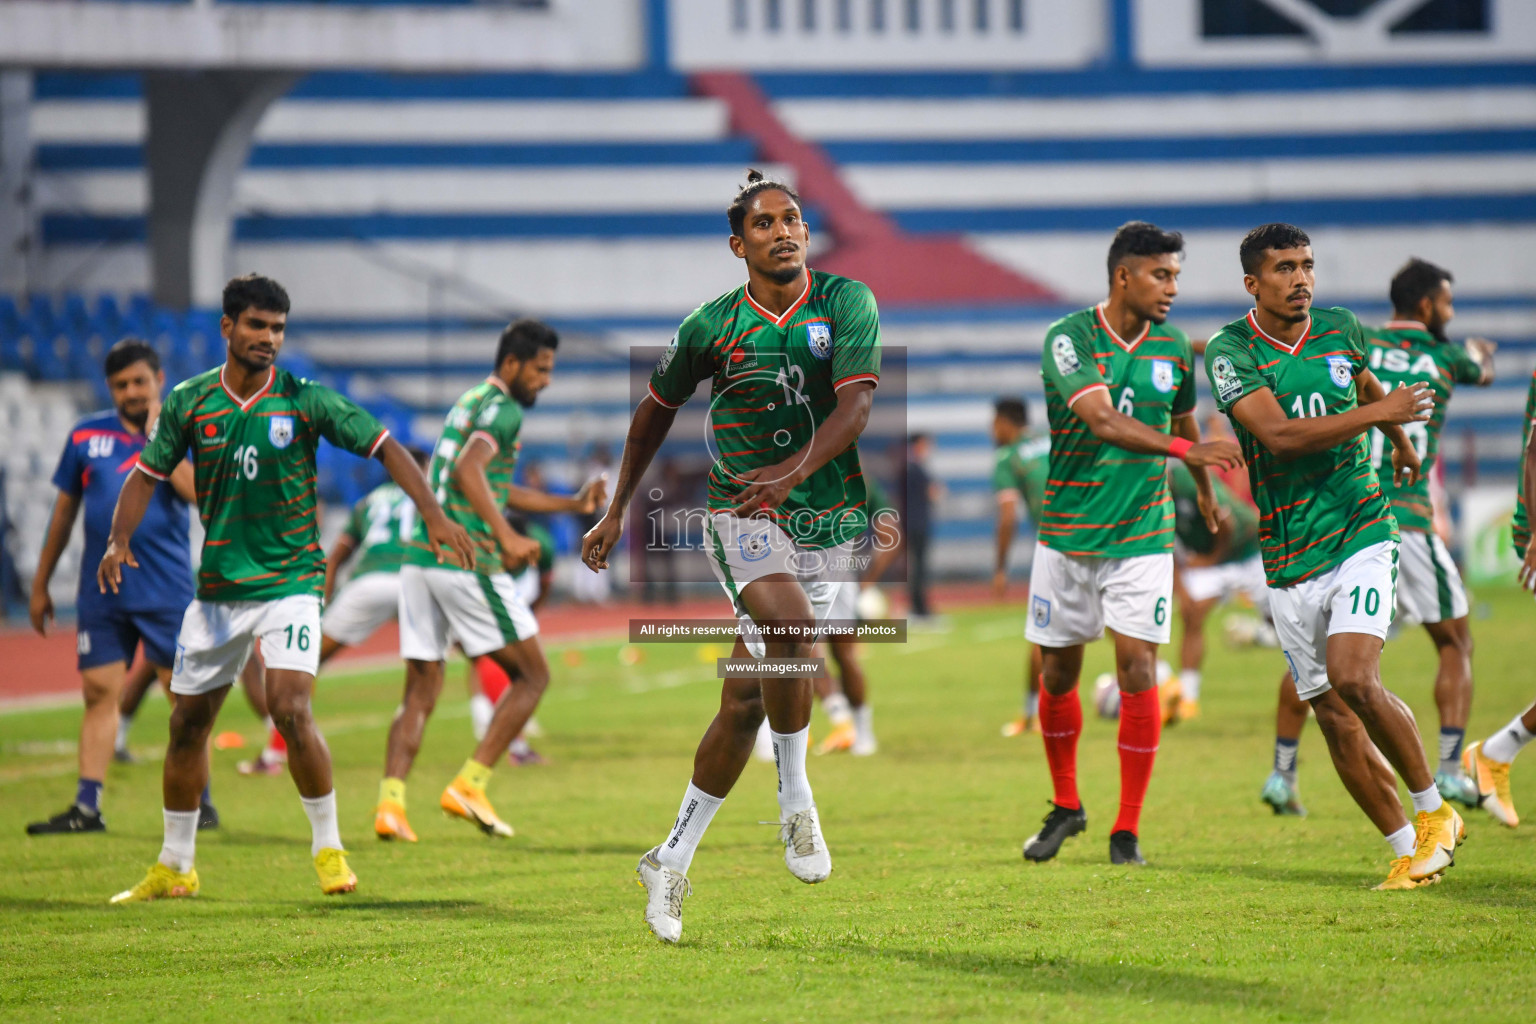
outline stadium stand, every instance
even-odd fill
[[[1037,350],[1051,319],[1100,298],[1106,237],[1122,221],[1138,216],[1186,231],[1189,247],[1176,321],[1200,338],[1244,310],[1234,250],[1240,232],[1267,219],[1293,219],[1313,232],[1324,276],[1319,300],[1384,320],[1386,279],[1409,254],[1431,258],[1457,273],[1457,335],[1482,334],[1502,342],[1499,386],[1454,401],[1444,451],[1448,484],[1507,481],[1513,473],[1525,384],[1536,363],[1536,255],[1526,243],[1536,219],[1536,87],[1499,69],[1451,75],[1429,67],[1418,74],[1318,72],[1279,111],[1261,76],[1212,71],[992,75],[766,74],[754,77],[780,121],[799,142],[815,144],[856,199],[910,237],[958,240],[1049,294],[1031,303],[885,303],[885,343],[910,347],[910,426],[937,436],[939,474],[950,487],[938,533],[940,571],[980,573],[990,532],[988,401],[999,392],[1040,397]],[[624,355],[632,344],[663,344],[691,306],[738,283],[738,270],[724,252],[722,207],[745,166],[766,156],[719,94],[700,95],[685,76],[651,70],[632,74],[407,76],[314,73],[267,113],[241,184],[231,269],[261,268],[291,285],[296,307],[288,360],[345,387],[410,435],[430,438],[446,403],[482,371],[494,330],[516,312],[549,317],[573,340],[528,432],[527,452],[565,483],[592,441],[618,442],[630,402]],[[143,107],[134,77],[55,72],[38,76],[35,115],[44,294],[0,305],[0,364],[40,382],[95,381],[102,344],[121,333],[143,333],[167,354],[169,376],[182,377],[217,360],[209,314],[173,314],[148,305],[144,236]],[[326,473],[327,499],[343,500],[367,481]],[[38,446],[51,460],[57,433]],[[28,429],[54,429],[39,413]]]

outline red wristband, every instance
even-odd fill
[[[1170,440],[1169,456],[1183,460],[1188,451],[1193,447],[1193,442],[1181,437],[1175,437]]]

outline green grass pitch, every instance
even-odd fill
[[[1512,832],[1470,812],[1470,837],[1443,885],[1407,893],[1370,893],[1387,869],[1389,852],[1336,780],[1314,725],[1301,745],[1306,820],[1274,818],[1256,797],[1270,765],[1277,652],[1226,650],[1213,625],[1203,717],[1165,732],[1141,832],[1149,869],[1111,868],[1106,843],[1119,786],[1113,724],[1088,716],[1079,758],[1089,829],[1049,865],[1024,864],[1019,847],[1044,812],[1050,789],[1039,738],[1001,739],[997,728],[1016,711],[1021,676],[1023,607],[960,611],[947,634],[917,634],[907,647],[866,647],[881,752],[874,758],[813,757],[810,769],[836,869],[827,884],[808,888],[787,874],[776,838],[773,769],[754,761],[721,811],[695,859],[681,947],[664,947],[645,930],[634,863],[670,826],[701,734],[717,703],[713,670],[690,646],[650,646],[638,666],[621,665],[615,643],[582,644],[578,666],[553,648],[554,680],[540,713],[549,767],[498,770],[489,792],[520,835],[496,842],[436,812],[437,794],[472,747],[461,670],[455,669],[410,784],[418,846],[380,844],[370,834],[371,813],[401,670],[339,672],[322,680],[316,708],[335,757],[343,830],[361,886],[351,897],[322,898],[308,858],[308,825],[288,779],[237,777],[235,751],[215,754],[214,787],[225,828],[199,838],[200,897],[114,909],[106,898],[136,882],[159,850],[159,764],[112,769],[105,798],[108,835],[27,839],[23,823],[61,809],[72,796],[77,708],[0,715],[0,1013],[6,1021],[309,1021],[1430,1020],[1528,1020],[1536,975],[1536,820]],[[1536,697],[1530,598],[1508,591],[1478,594],[1477,692],[1470,737],[1482,737]],[[1388,644],[1383,671],[1433,742],[1432,648],[1416,628]],[[155,696],[136,725],[135,749],[152,756],[164,733],[165,701]],[[1514,767],[1515,795],[1536,818],[1536,753]],[[220,725],[257,737],[256,722],[235,695]],[[1091,647],[1084,687],[1110,663],[1103,643]]]

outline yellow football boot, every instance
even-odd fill
[[[1022,715],[1001,727],[1001,735],[1007,739],[1028,733],[1039,734],[1041,730],[1038,715]]]
[[[1463,821],[1449,802],[1443,802],[1441,807],[1434,812],[1422,811],[1417,813],[1415,822],[1416,838],[1415,849],[1410,867],[1410,877],[1418,882],[1440,874],[1454,863],[1455,849],[1466,836]]]
[[[499,818],[483,791],[472,788],[461,779],[456,778],[444,791],[440,799],[440,805],[447,814],[472,822],[489,836],[510,837],[514,835],[513,827]]]
[[[1162,724],[1166,726],[1176,724],[1181,721],[1180,712],[1183,701],[1182,685],[1176,677],[1168,680],[1158,685],[1158,697],[1162,715]]]
[[[1415,881],[1411,876],[1411,857],[1406,855],[1393,860],[1386,880],[1374,887],[1372,891],[1385,891],[1413,889],[1436,883],[1442,876],[1437,874],[1423,881]]]
[[[357,886],[357,876],[350,870],[343,851],[335,848],[324,848],[313,858],[323,894],[330,895],[354,892]]]
[[[1467,775],[1476,782],[1482,801],[1481,806],[1500,822],[1511,828],[1517,827],[1520,821],[1512,799],[1509,781],[1510,764],[1495,761],[1483,756],[1480,741],[1467,746],[1463,753],[1463,767]]]
[[[114,905],[148,901],[163,898],[195,896],[199,892],[200,884],[195,868],[185,873],[178,872],[157,861],[151,868],[143,880],[132,888],[114,895],[109,902]]]
[[[835,725],[827,738],[815,747],[814,754],[821,755],[837,752],[845,752],[851,750],[857,737],[855,724],[851,720]]]
[[[1181,698],[1175,713],[1175,721],[1189,721],[1200,717],[1200,701]]]
[[[418,838],[408,822],[404,806],[392,801],[382,801],[377,805],[374,825],[376,836],[382,840],[396,840],[412,843],[418,842]]]

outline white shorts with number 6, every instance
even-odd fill
[[[1069,556],[1037,543],[1031,574],[1030,610],[1025,633],[1027,641],[1047,647],[1070,647],[1100,639],[1106,625],[1116,633],[1158,644],[1169,643],[1173,574],[1172,553],[1140,555],[1123,558],[1090,558]]]
[[[185,612],[178,638],[170,690],[181,695],[202,695],[233,683],[249,658],[255,641],[260,640],[265,668],[298,671],[313,675],[318,671],[320,642],[320,600],[316,595],[292,595],[270,601],[239,601],[225,602],[193,600]]]
[[[1329,690],[1326,655],[1328,636],[1344,633],[1360,633],[1386,639],[1394,612],[1398,557],[1398,543],[1384,540],[1354,553],[1340,564],[1312,578],[1287,588],[1270,588],[1270,608],[1279,641],[1293,675],[1299,697],[1307,701]]]

